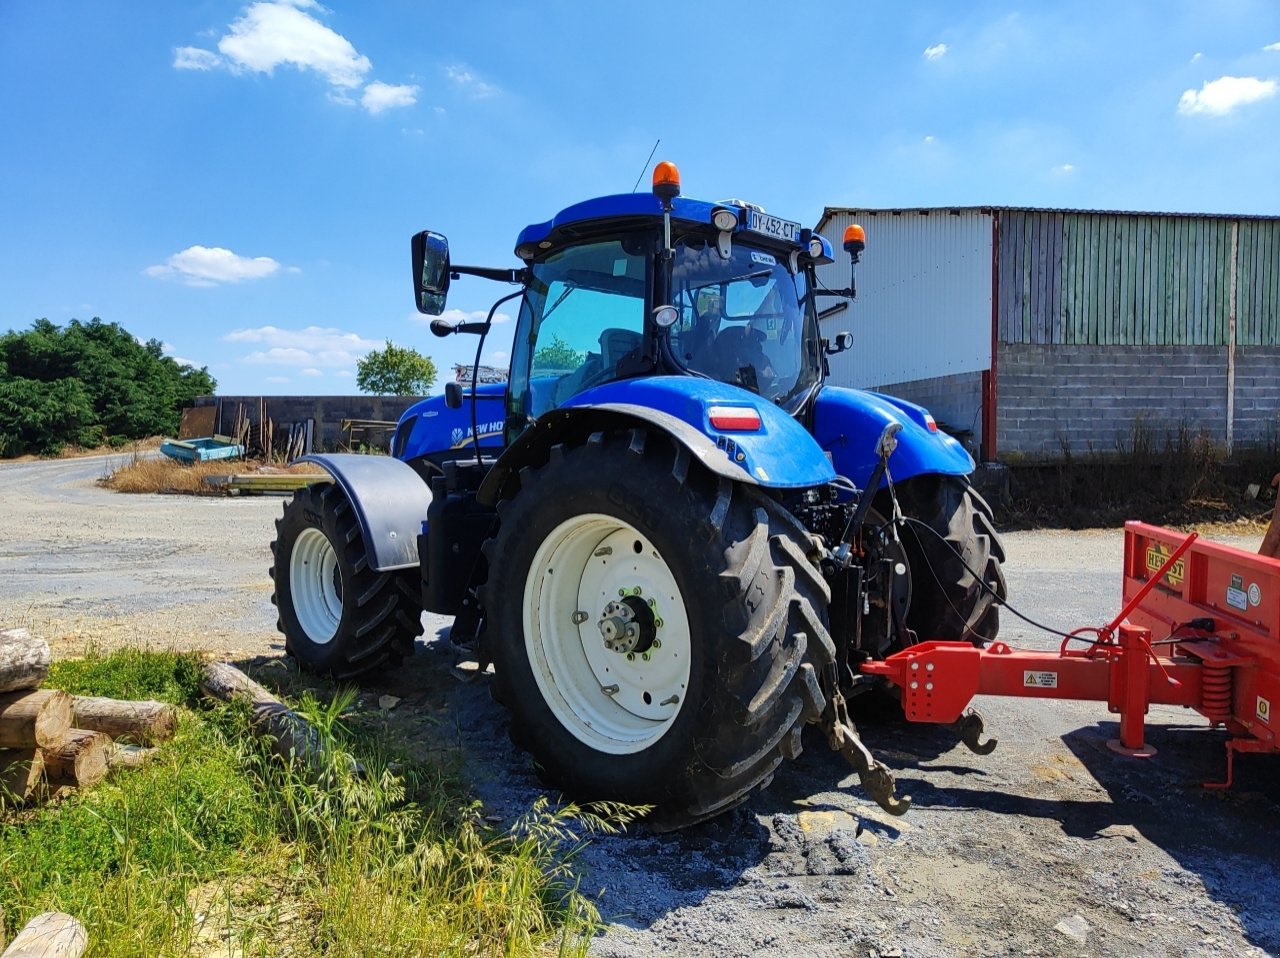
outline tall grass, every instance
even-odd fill
[[[228,953],[310,956],[583,954],[600,921],[594,903],[578,891],[572,867],[574,852],[591,831],[615,829],[628,820],[627,809],[553,808],[541,799],[509,829],[494,830],[466,795],[451,764],[408,764],[377,737],[343,727],[351,695],[338,693],[328,703],[306,698],[297,706],[317,727],[330,761],[322,770],[303,772],[279,759],[248,731],[248,713],[234,706],[183,714],[176,737],[143,769],[127,772],[54,807],[0,813],[0,902],[10,934],[37,912],[54,907],[77,915],[89,928],[92,956]],[[131,652],[57,665],[49,683],[82,691],[149,695],[180,703],[193,703],[199,664],[189,656]]]

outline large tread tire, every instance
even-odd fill
[[[690,465],[689,453],[639,429],[612,438],[598,433],[577,449],[554,448],[546,465],[521,471],[519,492],[499,505],[500,528],[485,546],[491,574],[481,594],[489,619],[488,634],[500,699],[509,705],[512,741],[531,753],[542,778],[577,798],[656,806],[649,824],[672,829],[709,818],[741,802],[757,786],[768,783],[781,760],[799,755],[802,725],[819,720],[827,702],[819,681],[836,653],[826,623],[830,590],[810,555],[809,535],[787,511],[757,490],[714,477]],[[526,583],[542,571],[531,568],[544,542],[566,523],[587,515],[614,517],[646,537],[674,577],[690,628],[687,692],[665,730],[638,750],[620,753],[588,743],[557,716],[535,677],[533,642],[525,637]],[[583,647],[601,640],[593,608],[583,630],[568,624],[554,639]]]
[[[353,679],[398,664],[414,650],[416,637],[423,632],[421,589],[417,570],[378,572],[370,567],[368,551],[355,512],[342,489],[335,482],[314,484],[297,491],[276,523],[277,538],[271,544],[274,563],[269,571],[274,584],[272,602],[278,607],[278,628],[285,636],[285,649],[305,670],[341,679]],[[332,567],[323,582],[318,571],[321,563]],[[307,593],[295,595],[295,585]]]
[[[991,508],[965,477],[930,474],[911,479],[896,487],[903,514],[927,525],[933,533],[908,521],[899,534],[908,556],[912,579],[912,600],[906,623],[919,640],[969,641],[979,648],[997,637],[999,629],[999,607],[1008,594],[1002,568],[1006,553],[994,526]],[[981,573],[981,581],[969,571]]]

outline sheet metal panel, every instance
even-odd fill
[[[836,263],[818,269],[820,283],[829,288],[845,288],[850,282],[850,262],[841,247],[845,226],[857,221],[866,231],[867,247],[857,268],[858,299],[852,306],[823,321],[823,333],[829,338],[846,329],[854,334],[854,348],[831,358],[832,381],[840,385],[871,387],[990,369],[991,362],[992,284],[992,216],[988,210],[900,210],[896,211],[828,210],[820,230],[836,248]],[[839,302],[830,298],[819,298],[820,309]]]

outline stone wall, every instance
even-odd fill
[[[194,406],[221,405],[216,431],[227,435],[233,428],[238,408],[242,403],[246,415],[254,422],[258,421],[260,403],[265,402],[267,417],[279,426],[311,419],[315,421],[316,450],[334,450],[345,446],[347,437],[341,430],[341,422],[345,419],[396,421],[409,406],[418,401],[418,397],[357,396],[205,396],[196,398]],[[390,430],[376,430],[365,437],[370,444],[385,445],[390,439]]]
[[[1013,454],[1039,459],[1060,457],[1065,452],[1114,452],[1130,446],[1136,430],[1144,430],[1158,443],[1184,427],[1225,445],[1227,428],[1227,348],[1222,346],[1084,345],[1004,344],[999,345],[997,368],[997,458],[1004,459]],[[1236,350],[1234,441],[1237,449],[1274,444],[1280,431],[1280,347],[1241,347]]]

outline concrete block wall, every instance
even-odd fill
[[[1129,447],[1138,421],[1162,444],[1166,436],[1184,425],[1225,445],[1227,426],[1227,348],[1219,346],[1034,345],[1001,343],[997,363],[997,458],[1019,454],[1038,459],[1060,457],[1066,447],[1073,453],[1110,452]],[[1235,415],[1234,439],[1237,449],[1275,442],[1280,419],[1280,347],[1256,347],[1236,350]]]
[[[901,383],[897,383],[868,388],[918,404],[928,409],[937,421],[952,429],[971,431],[972,435],[963,440],[975,458],[980,447],[982,431],[982,371],[975,371]]]
[[[404,411],[421,397],[356,396],[201,396],[192,404],[198,407],[222,404],[217,431],[227,434],[232,430],[240,403],[252,421],[258,421],[259,402],[265,402],[267,417],[279,425],[315,419],[315,440],[322,449],[337,449],[347,439],[341,430],[341,422],[345,419],[396,421]]]

